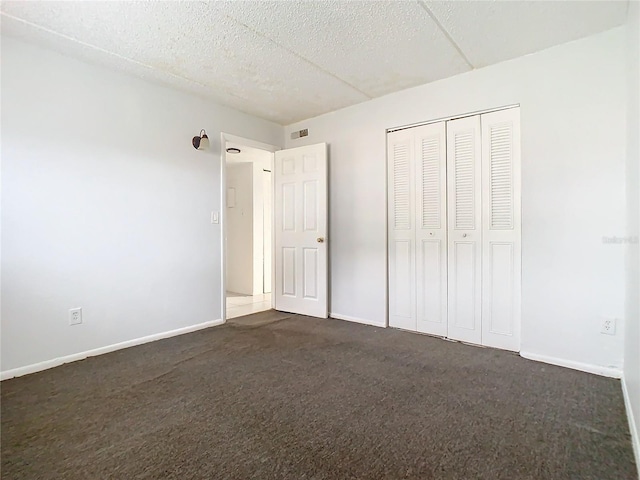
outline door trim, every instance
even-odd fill
[[[273,153],[282,149],[282,147],[269,144],[223,132],[220,133],[220,187],[219,210],[221,253],[221,290],[220,294],[222,323],[226,323],[226,255],[227,251],[226,244],[227,229],[226,222],[226,165],[227,157],[226,146],[227,142],[235,143],[267,151]],[[271,231],[272,243],[271,253],[273,266],[275,260],[274,223],[274,217],[272,214],[272,233]],[[275,166],[275,155],[272,155],[271,164],[271,170],[273,173]],[[275,282],[275,271],[272,267],[272,286]],[[271,303],[272,309],[274,305],[274,298],[272,294]],[[274,184],[272,179],[272,195],[274,192]]]

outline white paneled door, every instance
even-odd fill
[[[448,238],[448,336],[453,339],[472,343],[481,344],[481,267],[482,263],[481,182],[481,141],[480,116],[473,116],[447,122],[447,170],[448,192],[447,202],[449,227]]]
[[[275,308],[279,310],[327,319],[328,313],[327,197],[327,145],[323,143],[275,152],[275,163],[274,176],[275,184],[274,207],[275,231]]]
[[[481,115],[482,137],[482,189],[486,197],[483,202],[483,233],[482,250],[483,258],[482,345],[517,351],[520,345],[521,277],[521,263],[520,140],[519,108],[500,111]]]

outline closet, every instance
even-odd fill
[[[389,326],[518,352],[520,346],[521,235],[520,190],[520,139],[519,108],[516,107],[388,132],[388,236]]]

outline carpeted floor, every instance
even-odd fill
[[[1,383],[1,431],[2,479],[357,479],[618,480],[637,478],[619,381],[526,360],[508,352],[474,347],[390,329],[381,329],[335,320],[321,320],[266,311],[222,326],[107,354]]]

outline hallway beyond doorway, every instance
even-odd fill
[[[271,293],[260,294],[251,296],[227,291],[226,294],[226,318],[228,319],[259,312],[271,309]]]

